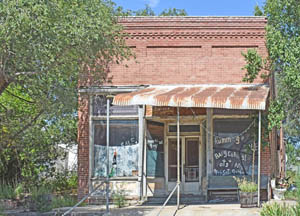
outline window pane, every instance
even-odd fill
[[[180,125],[180,132],[200,132],[200,125]],[[177,125],[169,125],[169,132],[177,132]]]
[[[214,175],[224,176],[241,175],[251,175],[252,171],[252,160],[254,136],[255,131],[251,119],[215,119],[214,122],[214,166],[213,164],[214,170],[213,171]],[[255,170],[257,170],[257,144],[256,142],[255,163]]]
[[[154,176],[159,177],[157,176],[163,177],[164,175],[164,124],[159,122],[151,121],[147,121],[147,137],[146,135],[147,141],[147,176]]]
[[[107,112],[107,99],[105,95],[98,95],[93,98],[93,115],[96,116],[106,116]],[[138,106],[120,106],[112,105],[112,98],[110,98],[111,103],[110,106],[110,115],[118,116],[123,115],[138,115]]]
[[[109,158],[110,172],[112,176],[136,176],[138,168],[138,120],[110,120],[110,137]],[[106,121],[94,121],[94,162],[95,160],[94,176],[99,176],[103,177],[106,176]]]

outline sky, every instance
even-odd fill
[[[123,7],[124,9],[137,10],[145,7],[146,4],[149,4],[156,13],[159,13],[165,9],[172,8],[185,9],[189,16],[253,16],[254,6],[257,5],[262,6],[265,0],[113,0],[116,4]]]

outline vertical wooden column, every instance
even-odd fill
[[[180,111],[178,106],[177,109],[177,210],[179,210],[180,200],[180,186],[181,182],[180,175]],[[184,169],[184,167],[181,168]]]
[[[207,114],[206,125],[206,167],[206,175],[207,179],[206,184],[206,189],[208,190],[209,183],[210,177],[212,176],[213,172],[213,109],[209,108],[208,107],[206,114]],[[206,194],[208,197],[208,191],[207,192],[206,190]]]
[[[138,115],[139,133],[139,141],[138,160],[138,173],[139,191],[139,196],[141,200],[143,196],[143,162],[145,159],[144,157],[143,159],[144,151],[144,127],[144,107],[143,105],[139,105],[138,108]]]

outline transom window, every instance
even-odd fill
[[[181,134],[183,132],[195,132],[193,133],[198,132],[199,134],[200,130],[200,125],[195,125],[189,124],[191,125],[186,124],[188,125],[180,125],[180,130]],[[177,125],[169,125],[168,130],[169,133],[176,133],[177,131]]]

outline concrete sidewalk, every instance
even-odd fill
[[[172,205],[166,206],[161,213],[160,216],[173,216],[175,212],[176,212],[176,216],[191,216],[195,215],[208,216],[231,216],[235,215],[240,216],[259,216],[260,208],[240,208],[240,204],[204,204],[202,205],[181,205],[179,211],[176,211],[176,206]],[[109,216],[156,216],[160,209],[160,206],[152,206],[154,205],[148,206],[149,205],[143,206],[132,206],[120,209],[116,208],[111,209]],[[85,207],[80,207],[75,210],[72,215],[80,216],[105,215],[105,211],[103,207],[91,206],[87,206]]]
[[[240,216],[259,216],[260,208],[240,208],[240,204],[206,204],[202,205],[192,205],[180,206],[180,208],[176,213],[176,208],[176,206],[166,206],[163,210],[160,215],[163,216],[172,216],[175,212],[177,216],[191,216],[195,215],[208,216],[231,216],[235,215]],[[156,216],[160,208],[159,206],[136,206],[130,211],[131,206],[123,210],[119,209],[112,210],[111,215],[139,216],[140,215],[152,216]]]

